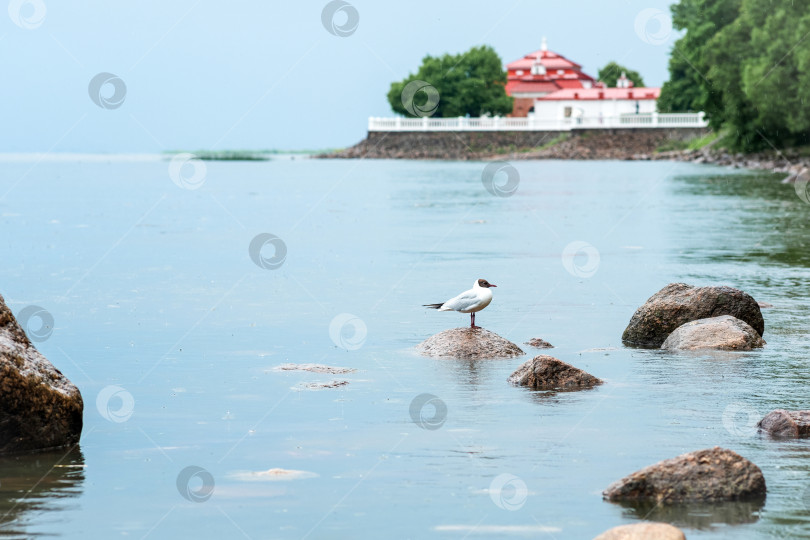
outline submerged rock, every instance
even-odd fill
[[[527,345],[537,348],[541,349],[554,348],[554,346],[548,342],[540,338],[533,338],[526,342]]]
[[[729,315],[696,320],[684,324],[675,329],[666,339],[660,348],[665,349],[690,350],[699,349],[748,350],[767,344],[756,331],[748,323]]]
[[[236,471],[228,475],[228,477],[236,480],[248,482],[264,482],[287,481],[302,479],[317,478],[318,474],[308,471],[277,468],[272,468],[265,471]]]
[[[494,358],[509,358],[523,355],[524,353],[517,345],[499,336],[493,332],[480,328],[461,327],[444,331],[429,338],[417,345],[416,350],[422,355],[435,357],[442,356],[469,359]]]
[[[594,540],[685,540],[685,535],[680,529],[666,523],[638,523],[634,524],[618,526],[608,530],[594,538]]]
[[[775,410],[766,415],[757,425],[760,430],[774,437],[789,438],[805,438],[810,437],[810,410],[789,411],[781,410]]]
[[[545,355],[540,355],[523,364],[508,378],[508,382],[520,386],[524,386],[541,390],[573,390],[589,388],[604,382],[584,371],[553,357]]]
[[[0,295],[0,454],[5,454],[48,449],[78,443],[83,425],[83,401],[78,388],[47,360],[32,344]]]
[[[303,364],[285,363],[274,368],[274,371],[306,371],[315,373],[336,374],[346,374],[356,372],[356,369],[318,364]]]
[[[302,383],[304,388],[311,390],[315,390],[337,388],[348,385],[350,381],[342,380],[334,380],[326,382],[318,382]]]
[[[635,312],[622,336],[622,340],[626,345],[649,348],[659,348],[673,330],[688,322],[723,315],[731,315],[747,323],[762,337],[764,330],[764,322],[759,305],[751,296],[740,290],[725,286],[696,287],[682,283],[674,283],[666,286],[651,297]]]
[[[661,503],[702,502],[764,499],[766,494],[765,479],[759,467],[733,451],[717,447],[684,454],[652,465],[635,472],[609,486],[602,494],[605,499],[613,501],[630,501],[649,500]]]

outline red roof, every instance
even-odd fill
[[[508,95],[523,94],[551,93],[563,88],[575,88],[580,89],[584,87],[583,82],[593,84],[596,79],[581,71],[581,66],[552,51],[545,50],[545,45],[543,49],[527,54],[522,58],[507,64],[508,76],[506,91]],[[539,62],[544,68],[543,73],[532,73],[532,68]],[[519,75],[515,71],[522,71]]]
[[[577,79],[558,79],[554,81],[559,87],[564,88],[584,88],[583,84],[582,84],[581,80]]]
[[[597,100],[601,99],[610,100],[616,99],[633,100],[656,99],[660,96],[660,88],[648,87],[640,87],[638,88],[592,88],[586,89],[564,88],[539,98],[541,100]]]
[[[553,82],[543,81],[530,82],[526,81],[514,81],[514,80],[507,83],[506,90],[509,95],[513,95],[517,93],[548,93],[555,92],[562,88]]]
[[[506,65],[508,69],[526,69],[531,67],[539,57],[541,63],[548,69],[570,69],[579,70],[581,66],[552,51],[543,51],[542,49],[528,54],[522,58]]]

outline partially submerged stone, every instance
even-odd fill
[[[307,363],[303,364],[285,363],[274,368],[275,371],[306,371],[315,373],[338,374],[345,374],[355,372],[358,370],[350,368]]]
[[[652,465],[635,472],[609,486],[602,494],[605,499],[613,501],[654,501],[658,503],[668,503],[749,500],[764,499],[766,492],[765,479],[759,467],[733,451],[717,447],[684,454]]]
[[[554,348],[554,346],[548,342],[540,338],[533,338],[526,342],[527,345],[540,349]]]
[[[595,537],[594,540],[685,540],[685,535],[680,529],[666,523],[638,523],[633,524],[618,526],[608,530]]]
[[[731,287],[723,286],[697,287],[681,283],[672,283],[663,288],[651,297],[635,312],[622,336],[622,340],[626,345],[649,348],[659,348],[670,334],[678,327],[690,321],[724,315],[731,315],[747,323],[762,337],[764,330],[764,322],[759,305],[749,294]]]
[[[78,388],[46,359],[31,343],[0,295],[0,454],[6,454],[49,449],[78,443],[83,425],[83,400]]]
[[[545,355],[539,355],[521,365],[508,379],[509,383],[521,386],[525,386],[533,389],[544,390],[575,390],[589,388],[604,383],[600,379],[582,370],[553,357]]]
[[[338,388],[349,385],[349,381],[345,380],[334,380],[326,382],[317,382],[303,383],[304,388],[311,390],[316,390]]]
[[[486,329],[480,328],[461,327],[444,331],[429,338],[417,345],[416,350],[424,356],[439,357],[451,357],[465,359],[476,359],[509,358],[524,355],[523,351],[515,344]]]
[[[264,471],[237,471],[229,474],[228,477],[236,480],[248,482],[264,482],[287,481],[319,477],[317,473],[300,470],[291,470],[279,468],[272,468]]]
[[[730,315],[722,315],[723,316],[695,320],[684,324],[675,329],[666,339],[662,345],[661,349],[684,350],[707,349],[730,350],[749,350],[765,345],[765,341],[761,337],[752,327],[745,322]]]
[[[780,409],[768,413],[757,425],[760,431],[764,432],[774,437],[785,438],[805,438],[810,437],[810,410],[791,411]]]

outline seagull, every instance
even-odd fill
[[[492,302],[493,295],[489,288],[497,286],[484,279],[479,279],[474,282],[473,288],[464,292],[453,298],[443,303],[429,304],[423,306],[441,311],[457,311],[463,313],[470,313],[471,317],[471,328],[481,328],[475,325],[475,313],[484,309]]]

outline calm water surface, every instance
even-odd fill
[[[0,290],[16,314],[29,305],[43,306],[56,321],[52,336],[36,345],[83,391],[86,423],[78,449],[0,461],[0,531],[12,537],[117,538],[514,538],[589,539],[609,527],[646,518],[669,521],[683,527],[690,539],[810,538],[810,441],[780,442],[759,437],[750,426],[773,408],[810,408],[808,325],[810,298],[810,209],[778,177],[697,165],[660,162],[519,162],[520,187],[513,197],[492,197],[480,182],[484,163],[288,160],[250,163],[209,162],[203,186],[191,191],[171,183],[167,162],[156,158],[43,160],[6,157],[0,164],[0,216],[3,232]],[[765,310],[767,348],[753,353],[681,354],[626,349],[619,338],[636,307],[668,282],[733,285],[774,306]],[[536,352],[526,345],[524,358],[475,362],[417,357],[412,347],[440,330],[468,324],[468,315],[423,310],[421,304],[442,301],[469,287],[480,276],[498,285],[494,300],[476,322],[519,344],[538,336],[555,344],[552,354],[607,381],[590,392],[540,394],[507,385],[506,376]],[[661,459],[716,445],[733,449],[762,467],[769,489],[765,504],[630,509],[603,501],[600,492],[618,478]],[[248,244],[259,233],[274,233],[286,243],[287,257],[280,269],[261,269],[249,257]],[[434,394],[448,410],[439,429],[424,429],[412,420],[409,407],[423,393]],[[565,247],[577,241],[593,245],[591,260],[583,253],[571,260],[578,269],[599,264],[591,277],[579,277],[562,266]],[[284,362],[327,364],[358,369],[347,376],[273,370]],[[249,474],[275,467],[307,472],[287,482]],[[340,388],[311,390],[308,383],[349,380]],[[204,469],[185,483],[177,477],[189,465]],[[342,313],[357,317],[342,330],[332,322]]]

